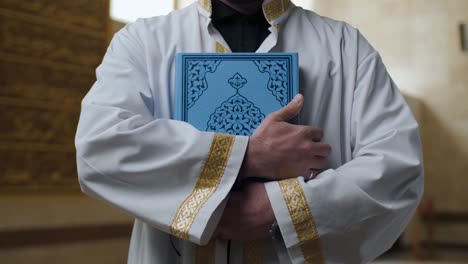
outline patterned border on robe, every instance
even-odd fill
[[[304,257],[305,263],[308,264],[319,264],[324,263],[323,257],[321,252],[320,241],[313,218],[311,210],[308,204],[304,193],[298,179],[289,179],[278,182],[286,204],[299,241],[299,245]]]
[[[197,215],[201,208],[208,200],[216,190],[220,183],[230,156],[235,137],[231,135],[221,134],[215,134],[209,152],[208,157],[192,192],[184,201],[179,208],[171,225],[171,234],[184,240],[189,240],[189,231]]]
[[[291,4],[291,0],[271,0],[269,1],[264,1],[264,3],[262,7],[266,19],[270,22],[278,18],[284,14],[287,11]],[[212,7],[211,0],[198,0],[199,5],[206,11],[210,14],[212,13]]]
[[[209,13],[211,14],[212,12],[212,7],[211,0],[198,0],[199,5],[205,10]]]
[[[216,53],[230,53],[229,49],[223,46],[221,43],[217,42],[216,43]]]
[[[291,4],[291,0],[273,0],[263,4],[263,10],[265,17],[270,23],[274,20],[282,16],[289,8]]]

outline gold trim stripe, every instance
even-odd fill
[[[211,14],[212,12],[212,7],[211,0],[199,0],[199,5],[209,13]]]
[[[321,253],[319,235],[316,228],[311,211],[302,188],[298,179],[287,179],[279,182],[280,187],[296,232],[299,240],[299,244],[305,260],[306,264],[312,264],[324,263],[323,257]]]
[[[216,240],[213,239],[208,245],[204,246],[197,246],[196,249],[195,263],[198,264],[215,264],[215,256],[216,244]]]
[[[273,27],[275,27],[278,33],[279,33],[281,28],[280,24],[277,24]]]
[[[263,9],[264,13],[266,19],[270,22],[278,18],[284,14],[288,9],[292,1],[288,0],[273,0],[263,5]]]
[[[284,14],[287,11],[291,4],[291,0],[273,0],[271,1],[266,3],[262,6],[264,13],[265,18],[270,22],[278,18]],[[210,14],[212,13],[212,5],[211,0],[198,0],[199,5],[206,11]]]
[[[171,234],[184,240],[189,240],[189,231],[199,211],[216,190],[220,182],[225,170],[231,152],[235,137],[231,135],[221,134],[215,134],[209,153],[207,160],[196,183],[195,187],[191,194],[184,201],[179,208],[171,225]]]
[[[243,259],[245,264],[260,264],[262,263],[263,251],[263,245],[262,241],[261,241],[255,240],[257,241],[248,241],[244,242],[243,251]]]
[[[229,53],[229,50],[222,45],[221,43],[217,42],[216,43],[216,53]]]

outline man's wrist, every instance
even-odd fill
[[[243,181],[241,180],[247,179],[254,176],[253,169],[251,165],[252,154],[250,153],[251,151],[251,137],[249,137],[249,138],[246,150],[242,164],[240,170],[238,177],[238,180]]]
[[[238,175],[237,181],[241,181],[245,179],[249,178],[247,164],[246,158],[245,156]]]

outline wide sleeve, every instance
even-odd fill
[[[199,131],[185,122],[159,118],[153,111],[155,104],[161,103],[170,104],[163,99],[154,97],[149,84],[149,74],[146,69],[146,55],[135,25],[126,27],[115,36],[101,64],[97,70],[97,81],[82,102],[82,108],[75,141],[77,153],[77,162],[79,179],[82,191],[89,195],[104,201],[146,222],[159,230],[198,244],[207,244],[214,230],[215,224],[220,219],[224,206],[224,201],[236,180],[244,155],[248,141],[247,137],[234,136]],[[157,87],[153,89],[170,89],[167,87]]]
[[[388,74],[378,54],[374,52],[365,58],[359,65],[352,109],[350,131],[351,137],[352,159],[338,168],[324,171],[316,179],[305,182],[303,177],[283,181],[266,183],[267,191],[290,257],[293,263],[367,263],[381,254],[390,247],[400,235],[411,217],[423,193],[423,166],[418,126],[409,108]]]

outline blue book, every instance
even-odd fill
[[[288,104],[298,92],[298,62],[297,53],[178,53],[176,59],[176,74],[175,109],[176,119],[190,123],[199,130],[250,136],[268,114],[281,108]]]

